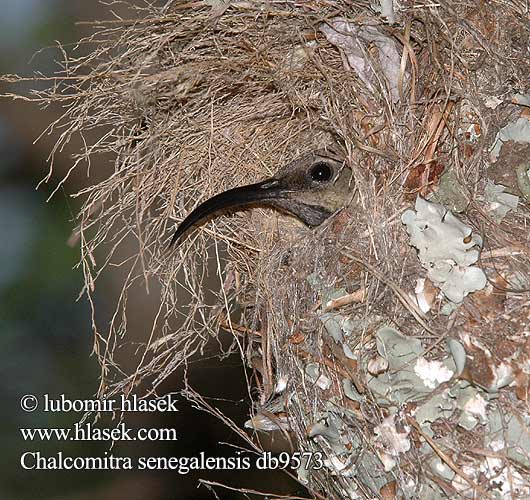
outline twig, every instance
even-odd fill
[[[360,288],[354,292],[343,296],[336,299],[333,299],[327,302],[324,308],[324,312],[328,312],[332,310],[337,309],[344,306],[354,302],[364,302],[366,299],[367,293],[365,288]]]

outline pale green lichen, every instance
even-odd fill
[[[530,202],[530,164],[521,164],[515,168],[519,188],[524,197],[525,197],[526,201]]]
[[[494,163],[498,158],[503,144],[508,141],[512,141],[520,143],[530,143],[530,120],[524,117],[519,117],[518,119],[508,124],[498,132],[491,150],[490,154],[491,159]]]
[[[468,200],[454,170],[455,169],[449,169],[442,174],[439,181],[438,188],[432,198],[433,201],[449,206],[452,211],[459,213],[463,212],[468,204]]]
[[[429,380],[417,374],[417,362],[423,359],[424,348],[420,340],[412,337],[408,337],[391,327],[383,327],[378,330],[376,334],[377,349],[380,355],[388,361],[389,370],[376,376],[368,377],[368,386],[380,404],[400,404],[421,400],[432,391],[433,387]],[[447,357],[442,361],[443,369],[454,374],[456,367],[451,357]],[[437,387],[441,381],[437,380],[433,385]]]
[[[482,240],[479,235],[473,234],[472,228],[463,223],[442,205],[429,202],[418,196],[414,210],[407,210],[402,216],[402,221],[406,226],[411,239],[411,244],[418,249],[420,261],[427,272],[429,278],[435,286],[439,287],[446,297],[454,303],[461,303],[465,296],[474,291],[484,288],[487,282],[486,276],[480,268],[472,266],[479,258],[479,248],[482,244]]]
[[[496,184],[490,181],[488,181],[485,188],[484,195],[485,201],[489,203],[489,211],[491,216],[495,222],[500,223],[509,211],[516,209],[519,201],[519,197],[505,192],[506,186]]]

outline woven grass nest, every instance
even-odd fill
[[[83,201],[78,230],[87,294],[90,298],[102,274],[119,261],[127,277],[110,329],[95,329],[95,348],[102,366],[101,396],[127,392],[143,381],[142,390],[151,391],[225,329],[233,335],[229,351],[238,351],[252,373],[248,381],[254,400],[244,432],[251,450],[258,450],[261,432],[284,433],[295,450],[322,453],[323,468],[301,467],[294,473],[314,498],[530,498],[529,382],[530,378],[530,195],[528,191],[529,47],[530,20],[526,3],[520,0],[471,3],[444,0],[440,2],[260,1],[169,1],[164,7],[131,7],[131,18],[95,24],[88,56],[65,55],[64,73],[54,86],[32,97],[41,103],[62,102],[66,113],[52,128],[61,131],[57,151],[74,135],[98,134],[76,158],[75,169],[99,155],[111,153],[116,163],[103,180],[78,194]],[[226,189],[264,179],[304,153],[327,147],[338,149],[351,169],[356,200],[314,230],[277,211],[258,208],[216,218],[192,233],[177,249],[167,250],[176,225],[200,202]],[[421,199],[440,207],[454,215],[461,223],[464,244],[474,246],[485,286],[451,302],[414,246],[401,217]],[[130,286],[158,282],[160,307],[134,373],[121,372],[118,348],[126,340],[127,294]],[[205,276],[216,275],[217,288],[205,290]],[[122,244],[134,240],[133,252],[123,256]],[[200,406],[202,398],[191,390],[186,394]]]

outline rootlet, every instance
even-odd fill
[[[174,412],[178,411],[176,404],[177,400],[173,398],[171,394],[155,399],[146,399],[133,395],[127,398],[123,395],[116,399],[69,399],[63,393],[57,398],[51,398],[48,394],[44,394],[43,411],[48,412],[112,412],[116,411],[129,412]]]

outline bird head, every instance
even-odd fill
[[[234,188],[216,195],[199,205],[185,218],[175,232],[170,245],[175,244],[191,228],[202,223],[212,216],[227,211],[241,210],[255,206],[265,206],[281,210],[295,216],[310,227],[318,226],[339,209],[348,204],[352,196],[351,171],[337,155],[323,151],[318,151],[303,156],[287,165],[273,177],[257,183]]]

